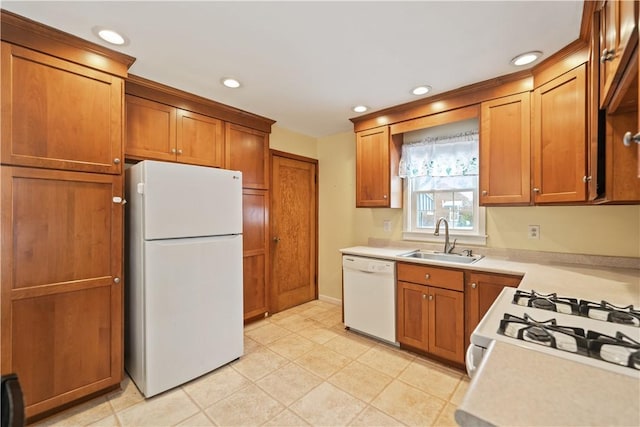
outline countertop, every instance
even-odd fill
[[[494,342],[490,347],[473,379],[462,403],[456,412],[456,421],[465,426],[513,425],[640,425],[640,381],[636,379],[506,343]],[[487,256],[472,264],[463,264],[402,257],[401,255],[420,248],[358,246],[340,250],[343,254],[433,265],[466,270],[524,276],[518,288],[599,301],[605,298],[613,304],[640,306],[640,269],[627,268],[560,263],[547,260],[543,262],[523,262],[497,257]]]
[[[464,426],[498,426],[502,425],[517,426],[640,426],[640,382],[633,378],[501,342],[495,340],[490,346],[476,375],[455,415],[456,422]]]
[[[611,304],[640,306],[640,270],[629,268],[553,263],[521,262],[498,257],[486,256],[472,264],[454,263],[443,261],[425,260],[405,257],[401,255],[420,249],[416,247],[390,247],[356,246],[339,250],[344,254],[446,267],[474,271],[524,276],[518,288],[546,293],[556,292],[560,295],[575,297],[581,299],[599,301],[606,297]]]

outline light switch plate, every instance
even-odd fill
[[[385,232],[390,232],[391,230],[391,221],[389,220],[384,220],[383,223],[383,228]]]

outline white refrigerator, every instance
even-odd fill
[[[157,161],[143,161],[126,169],[127,229],[127,272],[125,288],[125,369],[145,397],[150,397],[196,378],[240,357],[243,353],[242,200],[242,177],[241,172]]]

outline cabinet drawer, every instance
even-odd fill
[[[397,278],[398,280],[454,290],[463,291],[463,283],[464,275],[462,271],[458,271],[430,266],[404,263],[397,263]]]

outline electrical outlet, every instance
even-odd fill
[[[391,221],[389,220],[384,220],[383,223],[383,228],[385,232],[390,232],[391,230]]]
[[[529,225],[528,228],[528,238],[531,239],[540,239],[540,226],[538,225]]]

